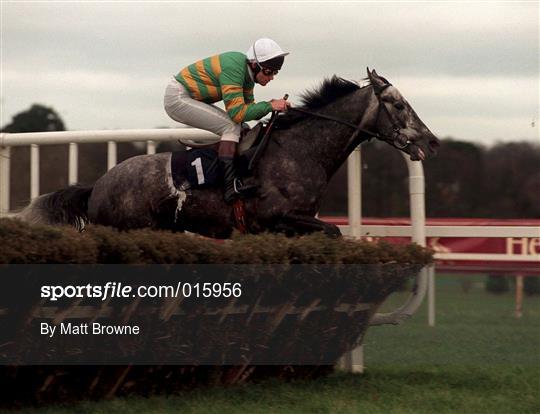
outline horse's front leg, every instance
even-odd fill
[[[341,233],[338,227],[332,224],[326,223],[314,217],[304,215],[290,214],[286,214],[275,217],[272,221],[271,231],[284,233],[288,236],[309,234],[322,231],[327,235],[333,237],[340,237]]]

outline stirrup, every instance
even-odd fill
[[[256,184],[244,185],[240,179],[241,178],[235,178],[233,182],[233,186],[235,193],[241,196],[250,196],[255,194],[258,189],[259,189],[260,185]]]
[[[233,186],[235,193],[240,194],[242,190],[243,185],[240,179],[236,177],[235,177],[233,181]]]

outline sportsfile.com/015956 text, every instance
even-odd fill
[[[175,297],[198,298],[225,298],[232,297],[239,298],[242,294],[242,284],[230,282],[204,282],[190,283],[178,281],[176,285],[143,285],[135,287],[118,282],[108,282],[103,285],[98,284],[74,285],[60,286],[62,285],[45,285],[41,286],[41,297],[53,301],[65,298],[98,298],[104,301],[109,298],[162,298]]]

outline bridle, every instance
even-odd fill
[[[392,145],[399,149],[404,149],[410,144],[410,140],[405,136],[401,134],[401,128],[394,118],[392,114],[388,109],[383,101],[382,102],[381,94],[385,89],[392,85],[390,83],[386,83],[381,89],[377,90],[374,87],[374,93],[378,100],[378,107],[377,116],[375,122],[376,127],[379,123],[379,119],[382,112],[384,111],[389,120],[392,125],[392,134],[390,139]],[[388,142],[390,140],[382,139]]]
[[[339,118],[319,113],[306,110],[301,108],[291,107],[290,110],[302,113],[319,118],[329,120],[348,126],[355,130],[348,141],[353,143],[360,133],[366,136],[370,139],[374,137],[380,140],[384,141],[398,149],[405,150],[411,142],[401,132],[401,128],[392,115],[382,100],[381,95],[384,90],[392,85],[388,83],[378,90],[373,89],[378,102],[377,117],[376,115],[375,126],[379,124],[381,113],[384,112],[392,125],[392,134],[388,135],[374,132],[360,127],[363,121],[363,115],[362,117],[357,125]]]

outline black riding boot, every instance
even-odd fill
[[[232,158],[221,157],[220,160],[222,165],[224,176],[224,198],[227,203],[231,203],[240,197],[249,195],[256,190],[258,186],[252,185],[244,185],[241,181],[237,176],[236,169],[234,163],[234,159]]]
[[[238,187],[239,181],[236,175],[236,170],[234,164],[234,159],[230,158],[220,158],[223,170],[224,176],[224,198],[227,203],[233,202],[239,195],[239,191]]]

